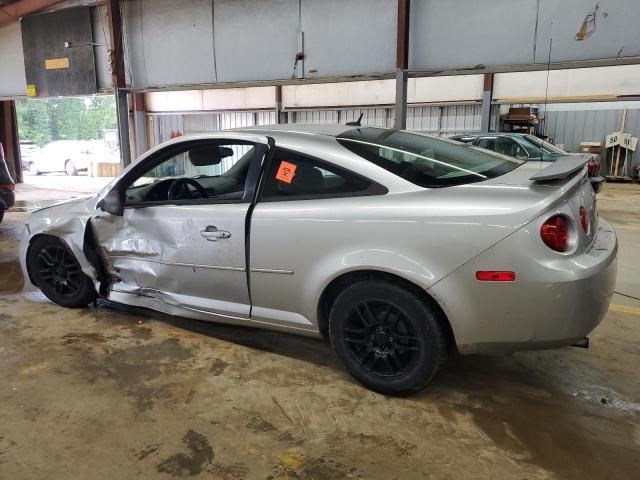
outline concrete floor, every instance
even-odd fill
[[[326,343],[282,334],[196,322],[149,312],[124,311],[105,303],[96,308],[68,310],[52,305],[38,291],[24,290],[16,259],[16,242],[27,212],[9,212],[0,228],[0,479],[86,479],[195,477],[229,479],[331,479],[354,478],[389,479],[425,478],[442,479],[637,479],[640,471],[640,302],[617,295],[606,320],[592,335],[592,348],[523,353],[502,357],[466,357],[452,359],[440,377],[427,390],[408,398],[389,398],[367,391],[348,378]],[[621,242],[618,291],[640,297],[640,185],[607,185],[599,197],[600,213],[616,225]],[[24,188],[19,193],[33,200],[44,194]]]

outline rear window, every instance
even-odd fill
[[[367,160],[421,187],[434,188],[458,185],[482,181],[500,176],[514,169],[524,162],[489,153],[473,147],[449,140],[421,135],[404,131],[375,128],[360,128],[345,132],[337,137],[338,142],[347,149]]]

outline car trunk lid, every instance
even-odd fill
[[[589,160],[590,155],[573,155],[559,158],[555,163],[530,161],[500,177],[481,183],[500,185],[517,185],[525,188],[532,195],[531,200],[537,199],[540,208],[537,212],[538,216],[554,209],[565,201],[570,208],[580,236],[585,240],[584,245],[590,245],[597,227],[597,214],[596,195],[588,179],[586,164]],[[581,208],[583,208],[587,227],[583,229],[583,222],[581,218]]]

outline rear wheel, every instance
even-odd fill
[[[28,264],[30,273],[34,282],[51,301],[65,307],[82,307],[93,301],[96,295],[92,280],[84,274],[79,263],[69,248],[58,239],[51,237],[38,237],[32,244],[29,250]]]
[[[344,290],[337,298],[332,308],[329,321],[329,335],[334,349],[351,375],[368,388],[384,394],[404,394],[420,390],[431,381],[446,359],[447,349],[446,333],[440,324],[437,315],[423,300],[413,293],[388,281],[368,280],[356,283]]]
[[[70,176],[76,176],[78,173],[77,169],[75,165],[72,160],[67,160],[65,163],[65,173]]]

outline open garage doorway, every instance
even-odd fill
[[[24,183],[26,188],[49,191],[61,191],[71,194],[91,194],[98,191],[120,172],[120,158],[115,100],[113,96],[101,95],[92,96],[39,99],[24,99],[16,100],[16,107]]]

